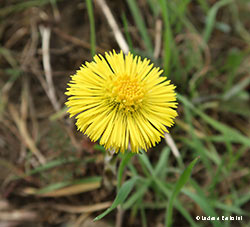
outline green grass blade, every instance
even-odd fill
[[[149,52],[149,53],[153,53],[153,48],[151,40],[149,35],[147,31],[146,24],[145,26],[144,20],[139,9],[135,0],[127,0],[127,2],[128,4],[134,19],[137,26],[141,34],[143,40],[146,47]]]
[[[1,54],[12,67],[12,68],[16,69],[14,68],[18,68],[18,63],[14,57],[12,52],[8,49],[0,46],[0,56]]]
[[[209,6],[207,1],[205,0],[197,0],[197,1],[203,10],[203,11],[207,12],[209,10]]]
[[[236,206],[232,205],[230,205],[224,204],[220,202],[216,202],[215,205],[216,208],[226,211],[234,213],[234,214],[248,216],[249,218],[250,214],[249,213]]]
[[[156,184],[160,191],[161,191],[169,198],[171,198],[171,191],[167,189],[160,179],[159,180],[156,176],[157,171],[158,173],[158,168],[164,164],[161,164],[165,162],[161,161],[163,162],[160,161],[156,164],[159,166],[154,169],[156,170],[154,170],[146,154],[143,153],[143,154],[139,156],[140,163],[142,164],[142,167],[147,169],[150,174],[151,175],[146,177],[150,177],[151,176],[153,180]],[[180,211],[180,212],[192,226],[195,226],[195,224],[192,218],[189,214],[177,200],[175,203],[176,208]],[[165,153],[163,156],[164,157],[165,155],[165,161],[167,158],[168,154],[166,151]],[[162,157],[162,156],[160,157],[161,159]]]
[[[228,4],[234,2],[231,0],[222,0],[214,4],[212,8],[210,9],[206,18],[206,24],[203,36],[205,41],[208,42],[209,38],[210,39],[213,29],[215,25],[216,17],[218,10],[222,7]]]
[[[130,51],[133,53],[134,53],[134,51],[132,39],[130,35],[128,27],[128,23],[127,18],[124,12],[122,14],[122,19],[124,28],[125,36],[129,46]]]
[[[247,146],[250,146],[250,139],[240,133],[236,130],[216,120],[215,120],[197,108],[195,108],[191,102],[189,102],[187,98],[179,94],[178,95],[178,100],[179,100],[184,104],[191,109],[197,114],[205,121],[209,124],[215,129],[222,133],[226,138],[225,139],[231,142],[234,142],[243,144]]]
[[[172,222],[172,212],[175,199],[181,190],[182,188],[186,183],[189,179],[191,175],[192,170],[198,160],[198,158],[197,158],[193,160],[184,171],[177,182],[170,198],[166,214],[166,226],[169,227],[171,226]]]
[[[147,168],[150,173],[151,174],[153,175],[154,174],[154,170],[149,160],[147,154],[146,156],[145,152],[144,152],[138,156],[140,161],[141,161],[141,164],[145,167]]]
[[[242,64],[244,59],[245,56],[246,58],[246,53],[237,49],[232,49],[229,53],[225,62],[221,69],[222,70],[227,74],[227,80],[225,81],[224,92],[227,93],[232,87],[236,81],[235,81],[237,74],[237,72]],[[226,100],[225,98],[229,99],[230,98],[234,96],[232,95],[233,96],[224,97],[225,95],[222,97]],[[229,95],[231,93],[230,91]]]
[[[159,15],[160,7],[157,3],[156,5],[156,1],[158,0],[147,0],[147,2],[155,18]]]
[[[176,208],[190,224],[190,225],[194,227],[194,226],[198,226],[197,225],[194,221],[190,214],[189,213],[178,200],[179,199],[176,199],[174,205]],[[168,198],[171,198],[171,193],[170,189],[168,189],[164,183],[156,178],[154,178],[154,181],[163,194]]]
[[[55,191],[55,190],[63,188],[72,184],[71,183],[70,181],[66,181],[64,182],[60,182],[54,183],[45,187],[41,189],[36,192],[38,194],[49,193],[47,192]]]
[[[249,200],[250,202],[250,191],[242,195],[241,196],[236,202],[235,200],[236,206],[241,206],[248,202]]]
[[[250,85],[250,78],[248,77],[244,79],[235,85],[230,88],[223,96],[224,101],[225,100],[229,100],[233,97],[237,95],[238,93],[246,88]]]
[[[164,32],[164,69],[167,75],[169,75],[170,71],[171,50],[171,48],[173,40],[172,36],[172,32],[169,19],[168,2],[168,1],[163,0],[159,0],[159,2],[161,6],[163,19],[165,27]]]
[[[185,114],[185,118],[190,127],[189,134],[190,134],[192,139],[186,138],[183,139],[183,142],[187,144],[188,147],[191,147],[192,150],[196,151],[195,155],[201,156],[200,157],[205,166],[208,170],[212,170],[210,159],[210,152],[208,152],[202,141],[196,136],[194,132],[194,128],[192,123],[192,119],[193,117],[191,113],[191,110],[185,106],[184,105]]]
[[[119,205],[123,203],[133,188],[135,183],[137,180],[137,178],[135,177],[125,182],[119,191],[115,199],[110,208],[109,208],[101,214],[97,216],[94,220],[95,221],[97,221],[101,219],[109,213]]]
[[[97,176],[95,177],[91,177],[83,179],[72,181],[67,181],[54,183],[47,186],[43,188],[36,191],[37,194],[43,194],[55,191],[56,190],[63,188],[67,186],[81,184],[88,183],[101,182],[102,178]]]
[[[169,155],[170,153],[170,149],[167,147],[163,149],[160,156],[155,168],[154,171],[155,176],[157,176],[161,174],[162,174],[162,170],[166,168],[168,160]]]
[[[92,0],[86,0],[87,9],[90,22],[90,36],[91,48],[91,52],[92,56],[94,56],[96,52],[96,45],[95,28],[95,24],[93,8],[92,4]]]
[[[44,5],[50,3],[51,0],[32,0],[28,1],[19,1],[18,3],[14,4],[8,4],[10,5],[0,9],[0,17],[4,17],[8,15],[9,14],[21,11],[31,7],[39,7]],[[58,1],[60,0],[56,0]]]
[[[137,171],[133,164],[130,162],[128,164],[128,168],[134,177],[135,176],[139,176]]]
[[[200,206],[202,210],[206,215],[207,216],[213,217],[217,217],[218,216],[212,206],[212,205],[209,204],[208,198],[207,198],[203,195],[201,193],[197,194],[185,189],[183,189],[183,193],[186,195],[194,201]],[[213,226],[218,227],[222,226],[218,220],[212,222]]]
[[[146,180],[142,183],[140,183],[139,187],[138,187],[136,192],[131,195],[129,199],[124,203],[122,207],[124,208],[122,209],[127,209],[131,207],[132,207],[133,204],[137,201],[143,198],[144,194],[147,192],[148,188],[150,185],[152,181],[150,180],[152,179],[148,179]]]
[[[43,165],[39,166],[32,170],[28,172],[27,171],[27,175],[30,175],[42,172],[47,170],[58,166],[67,164],[68,163],[76,162],[79,161],[75,158],[67,159],[63,158],[61,159],[53,160],[48,162]]]
[[[126,166],[129,161],[134,155],[135,154],[131,152],[127,152],[124,154],[122,154],[122,160],[119,167],[118,171],[117,180],[117,191],[119,191],[121,186],[122,178],[125,166]]]
[[[146,213],[143,204],[142,206],[142,202],[141,205],[140,209],[141,213],[142,227],[147,227],[148,226],[147,223]]]
[[[250,146],[250,142],[249,138],[246,137],[240,133],[236,130],[220,122],[215,120],[204,113],[200,111],[196,111],[203,119],[204,120],[208,123],[213,127],[222,133],[223,133],[226,138],[227,139],[232,142],[240,143],[244,144],[248,146]]]

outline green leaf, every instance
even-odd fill
[[[166,214],[166,226],[171,226],[172,222],[172,212],[175,199],[181,190],[182,188],[186,183],[190,177],[191,175],[192,170],[199,158],[198,156],[197,158],[192,161],[184,171],[177,182],[172,193],[172,195],[170,198]]]
[[[118,192],[121,186],[121,183],[124,170],[124,168],[125,168],[127,164],[134,155],[135,154],[131,152],[127,152],[124,154],[122,154],[122,160],[120,165],[119,166],[117,177],[117,190]]]
[[[134,185],[137,180],[137,177],[135,177],[125,182],[119,191],[115,199],[110,208],[109,208],[101,214],[97,216],[94,220],[95,221],[97,221],[101,219],[109,213],[118,206],[118,205],[123,203],[131,191]]]

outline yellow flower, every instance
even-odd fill
[[[73,75],[66,93],[69,97],[66,104],[69,108],[70,117],[75,116],[77,120],[76,124],[78,129],[89,137],[93,141],[97,141],[107,149],[112,149],[123,152],[127,149],[131,149],[132,152],[138,152],[140,148],[146,150],[159,142],[164,135],[164,132],[168,132],[167,127],[171,127],[174,123],[173,120],[177,115],[175,108],[177,108],[175,88],[166,77],[159,76],[164,72],[155,67],[147,59],[141,60],[141,57],[134,56],[130,53],[124,56],[122,51],[118,54],[114,51],[105,54],[105,58],[100,55],[94,56],[94,61],[85,64]]]

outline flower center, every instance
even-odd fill
[[[113,80],[112,93],[112,97],[114,101],[118,104],[120,109],[124,109],[126,111],[133,111],[137,109],[141,104],[144,96],[144,91],[142,82],[140,80],[139,82],[137,78],[132,78],[129,76],[126,75],[122,76],[118,76],[116,80],[114,82]]]

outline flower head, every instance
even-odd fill
[[[129,146],[132,152],[138,152],[140,148],[146,150],[160,141],[164,134],[164,132],[168,132],[167,127],[171,127],[174,124],[173,119],[178,115],[175,109],[177,106],[176,99],[175,88],[166,77],[160,76],[163,71],[155,67],[146,58],[142,61],[140,57],[134,56],[130,53],[126,54],[113,52],[105,53],[105,58],[100,55],[94,56],[94,61],[85,64],[73,75],[66,93],[69,97],[66,104],[69,108],[70,117],[75,116],[77,120],[76,124],[78,129],[89,137],[93,141],[98,141],[107,149],[115,149],[116,152],[120,151],[124,152]]]

